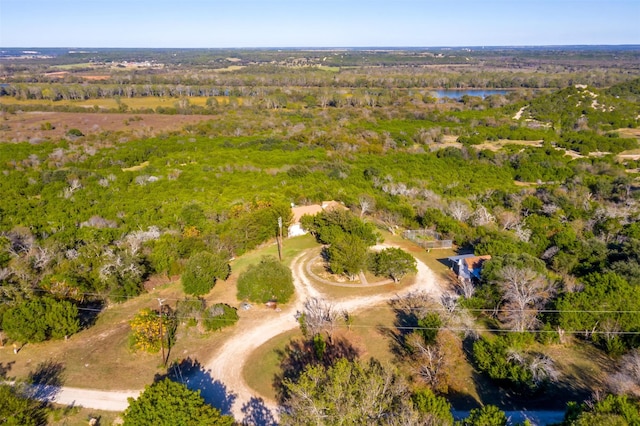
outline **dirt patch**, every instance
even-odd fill
[[[74,113],[52,112],[25,112],[13,114],[3,113],[0,119],[0,142],[17,142],[45,140],[58,140],[64,137],[68,130],[74,128],[78,129],[85,135],[98,135],[104,132],[118,132],[136,137],[151,137],[163,133],[181,130],[186,125],[211,120],[215,116],[189,115],[131,114],[109,113]]]
[[[483,150],[485,149],[493,151],[498,151],[502,148],[507,145],[517,145],[537,147],[542,147],[542,140],[535,141],[519,140],[515,140],[499,139],[501,140],[490,142],[488,141],[482,144],[475,146],[476,149]]]

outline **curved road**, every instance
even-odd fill
[[[277,315],[252,329],[240,330],[223,345],[206,364],[206,369],[211,370],[211,376],[225,384],[228,388],[234,390],[235,402],[231,411],[238,420],[243,418],[242,408],[252,400],[256,393],[244,382],[242,371],[247,360],[255,349],[281,333],[298,327],[298,323],[295,318],[295,313],[302,310],[304,302],[311,297],[323,298],[323,294],[313,287],[304,272],[306,252],[293,259],[292,269],[296,291],[296,299]],[[414,284],[404,288],[398,294],[404,294],[418,290],[430,292],[439,301],[443,291],[437,286],[435,277],[431,270],[423,263],[418,261],[418,271]],[[391,296],[387,293],[373,296],[357,296],[330,300],[336,310],[353,312],[389,300]],[[272,401],[268,401],[263,404],[273,414],[277,413],[277,404]]]
[[[196,375],[209,375],[202,380],[216,380],[223,388],[232,391],[226,402],[233,401],[227,409],[239,420],[244,418],[243,407],[256,399],[255,393],[244,381],[242,372],[245,364],[253,351],[277,335],[300,326],[295,318],[295,312],[302,310],[304,302],[311,297],[323,298],[324,294],[314,288],[305,273],[305,263],[308,259],[310,251],[306,251],[296,257],[292,263],[292,272],[296,289],[294,301],[256,327],[248,329],[240,329],[215,352],[212,357]],[[128,405],[127,398],[139,396],[140,390],[112,391],[92,390],[66,387],[55,389],[48,389],[39,397],[59,404],[80,406],[110,411],[123,411]],[[417,265],[418,272],[413,285],[403,288],[399,295],[418,290],[430,292],[436,300],[440,299],[442,292],[431,270],[423,263],[418,260]],[[335,309],[353,312],[389,300],[392,295],[382,294],[372,296],[343,298],[331,300]],[[263,408],[269,410],[275,417],[277,412],[277,404],[273,401],[266,401]],[[200,377],[187,377],[187,382],[196,383],[200,382]]]
[[[292,270],[296,292],[294,301],[256,327],[248,329],[240,329],[222,345],[196,374],[186,378],[188,383],[216,380],[218,392],[213,397],[222,400],[223,410],[233,415],[237,421],[242,421],[250,415],[252,410],[258,410],[262,419],[266,419],[263,423],[249,422],[253,424],[274,424],[278,416],[278,405],[273,401],[262,401],[246,383],[242,373],[245,364],[253,351],[279,334],[298,327],[298,323],[295,318],[295,313],[302,310],[304,301],[311,297],[324,298],[324,294],[313,287],[305,272],[305,265],[310,256],[308,251],[296,257],[292,263]],[[138,396],[141,391],[100,391],[65,387],[53,388],[42,387],[34,392],[39,398],[66,405],[71,405],[110,411],[124,411],[128,405],[127,398]],[[435,300],[440,300],[443,292],[434,274],[424,263],[417,261],[418,272],[413,284],[404,288],[393,296],[403,295],[413,291],[424,291],[432,294]],[[389,300],[392,296],[388,293],[371,296],[356,296],[330,300],[336,310],[354,312]],[[565,412],[508,412],[512,420],[529,418],[534,425],[542,425],[556,422],[561,419]],[[464,417],[469,413],[453,412],[459,417]]]

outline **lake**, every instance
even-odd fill
[[[447,97],[453,99],[459,99],[466,95],[480,97],[484,98],[491,95],[505,95],[510,92],[507,90],[498,90],[476,89],[442,89],[431,91],[431,94],[438,99]]]

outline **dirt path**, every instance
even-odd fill
[[[36,385],[31,388],[32,396],[37,399],[67,406],[80,406],[95,409],[109,411],[124,411],[128,406],[128,397],[137,398],[141,391],[105,391],[68,387],[40,386]]]
[[[223,383],[228,389],[232,389],[234,402],[230,410],[237,420],[241,421],[256,394],[245,382],[242,373],[244,366],[252,352],[260,346],[281,333],[296,328],[298,324],[294,316],[296,312],[302,310],[304,301],[310,297],[324,298],[324,294],[314,288],[305,273],[305,265],[309,254],[305,252],[294,259],[292,263],[292,270],[296,292],[296,299],[288,306],[271,319],[267,320],[257,327],[249,329],[242,329],[223,345],[206,364],[205,369],[210,370],[211,377]],[[352,312],[387,301],[393,296],[404,294],[418,290],[430,292],[438,301],[444,292],[438,283],[434,274],[424,263],[417,261],[418,272],[414,284],[393,295],[387,293],[378,295],[370,296],[351,297],[331,300],[336,310],[345,310]],[[264,407],[270,411],[272,415],[277,416],[277,404],[273,401],[264,401]]]
[[[215,380],[216,385],[212,395],[206,395],[208,400],[212,398],[220,401],[224,412],[230,412],[238,421],[242,421],[251,410],[255,410],[256,398],[261,398],[244,382],[243,369],[248,359],[253,351],[279,334],[298,327],[295,317],[296,312],[302,310],[304,301],[311,297],[328,298],[313,286],[305,272],[305,265],[313,256],[313,251],[307,251],[295,257],[291,266],[296,290],[295,300],[279,312],[273,312],[273,316],[256,327],[246,328],[239,328],[235,334],[221,346],[198,372],[185,378],[188,383],[195,384]],[[59,388],[40,387],[36,392],[36,397],[60,404],[112,411],[123,411],[128,407],[127,397],[138,397],[140,391],[103,391],[65,387]],[[418,259],[416,279],[413,284],[394,294],[388,293],[370,296],[357,296],[331,300],[336,310],[353,312],[385,302],[392,297],[419,290],[431,293],[437,301],[441,298],[443,291],[432,271]],[[260,409],[270,411],[272,416],[276,419],[278,407],[275,401],[264,401]],[[203,389],[203,396],[211,390]]]

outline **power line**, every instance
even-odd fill
[[[455,308],[451,309],[440,306],[414,306],[398,308],[391,306],[383,306],[375,305],[365,308],[368,310],[376,310],[374,309],[385,310],[394,309],[424,311],[452,313],[459,312],[484,313],[509,312],[538,313],[579,313],[602,314],[640,314],[640,310],[570,310],[548,309],[534,309],[530,308],[520,309],[509,309],[497,307],[495,308]],[[174,298],[164,297],[163,300],[179,302],[204,300],[196,298],[189,298],[185,296],[184,298]],[[85,292],[74,296],[75,297],[86,297],[90,296],[104,299],[106,294]],[[44,293],[56,296],[57,294],[49,290],[34,287],[31,291]],[[129,295],[117,296],[123,298],[128,300],[140,298],[146,294],[138,295]],[[340,304],[340,299],[335,302]],[[394,300],[390,298],[390,302]]]

